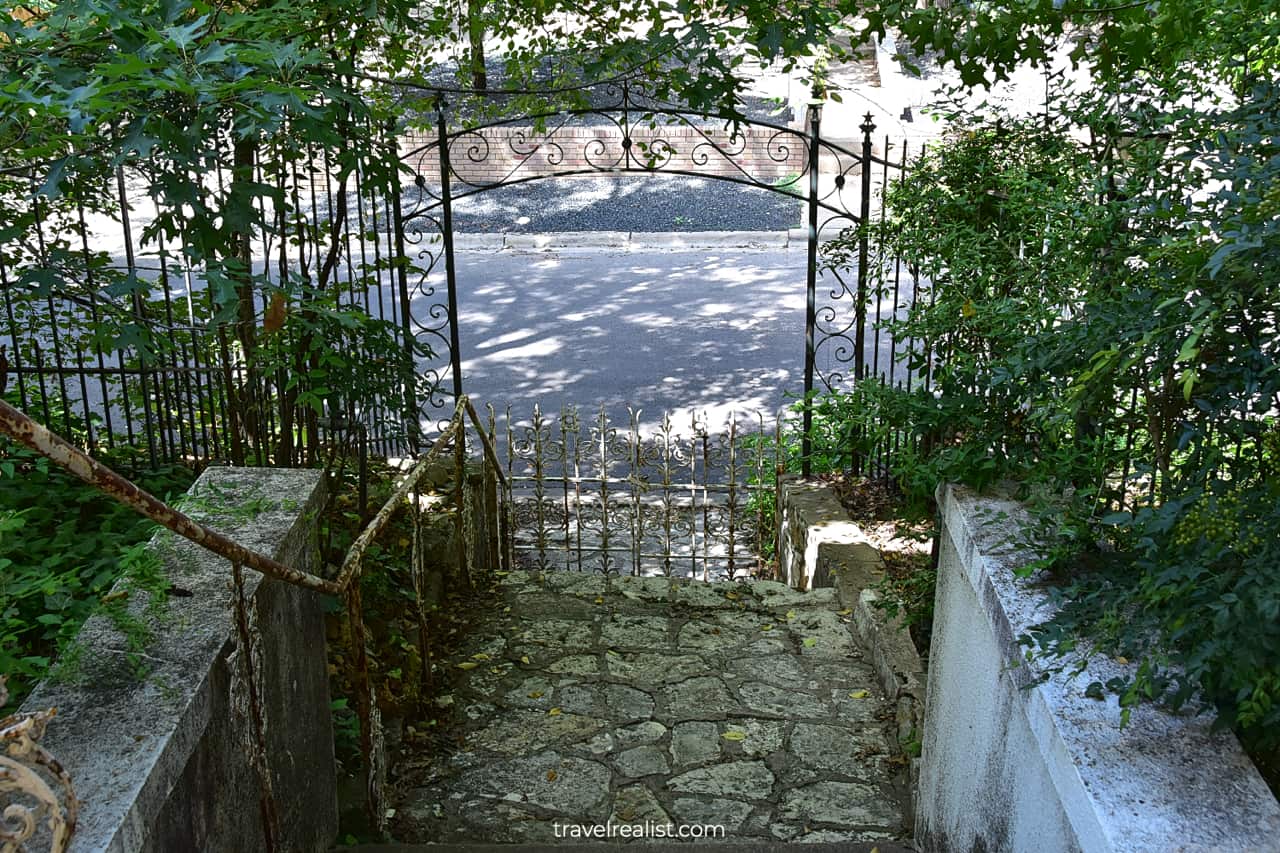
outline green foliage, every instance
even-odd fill
[[[85,618],[104,609],[126,636],[131,652],[140,651],[146,640],[145,626],[127,610],[129,593],[107,597],[116,580],[124,578],[124,589],[150,594],[153,607],[163,603],[164,578],[159,572],[159,561],[144,546],[156,529],[154,525],[30,451],[0,441],[0,670],[10,675],[11,701],[16,705],[47,671],[55,657],[69,647]],[[138,480],[143,487],[161,496],[182,492],[195,478],[192,471],[177,466],[147,473]]]
[[[887,324],[898,339],[916,342],[903,356],[909,367],[933,372],[930,390],[891,388],[867,380],[824,406],[848,413],[841,428],[864,458],[900,444],[889,457],[891,473],[910,498],[924,503],[940,481],[984,487],[1015,479],[1036,521],[1031,537],[1044,558],[1027,570],[1048,569],[1062,608],[1031,639],[1046,662],[1073,652],[1108,653],[1138,662],[1136,676],[1091,689],[1118,693],[1127,713],[1138,702],[1158,700],[1207,709],[1264,748],[1277,743],[1280,571],[1271,531],[1276,523],[1276,408],[1280,400],[1280,307],[1273,290],[1280,255],[1275,127],[1280,120],[1280,89],[1213,61],[1101,84],[1085,94],[1059,93],[1047,121],[986,115],[971,117],[885,197],[889,215],[875,241],[921,273],[928,290],[907,318]],[[1237,100],[1219,101],[1223,79],[1235,85]],[[1189,107],[1189,91],[1219,105]]]

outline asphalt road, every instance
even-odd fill
[[[670,411],[677,423],[686,423],[695,411],[723,424],[734,413],[754,419],[759,412],[770,418],[803,390],[806,251],[801,246],[787,249],[705,248],[671,251],[601,249],[540,252],[459,252],[457,262],[464,390],[480,402],[513,407],[513,416],[529,412],[536,401],[548,412],[569,404],[592,412],[602,405],[613,423],[627,424],[629,408],[642,411],[641,424],[652,428]],[[820,360],[830,365],[833,347],[825,347]],[[830,288],[819,282],[820,306]],[[843,316],[852,310],[846,300],[839,309]],[[887,342],[881,360],[887,364]]]
[[[625,428],[635,410],[646,433],[653,430],[669,411],[677,428],[686,434],[693,415],[704,416],[709,427],[720,430],[735,413],[743,424],[771,425],[777,413],[800,396],[803,387],[806,250],[802,242],[786,248],[704,247],[675,249],[602,247],[547,250],[461,250],[456,255],[464,390],[481,404],[492,403],[500,412],[510,405],[515,422],[527,421],[535,403],[549,414],[574,405],[584,417],[604,407],[611,424]],[[851,299],[831,302],[832,278],[818,279],[818,316],[830,319],[823,307],[834,304],[835,326],[851,323]],[[444,274],[439,266],[426,283],[437,288],[435,297],[414,296],[413,313],[425,320],[444,294]],[[819,338],[818,375],[843,368],[832,361],[843,342]],[[387,317],[399,317],[389,280],[379,294]],[[90,409],[100,408],[104,393],[94,380],[84,390]],[[64,383],[78,412],[82,393],[76,380]],[[890,363],[887,338],[879,346],[881,368]],[[452,387],[442,355],[434,366],[445,369],[445,388]],[[876,349],[874,333],[868,332],[869,352]],[[437,416],[448,417],[446,399]],[[851,339],[843,348],[846,359],[852,351]]]

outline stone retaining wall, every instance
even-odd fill
[[[1043,681],[1018,639],[1052,614],[1041,591],[1014,574],[1035,556],[1012,543],[1029,520],[1016,502],[981,497],[952,485],[938,489],[942,529],[915,837],[925,851],[1190,851],[1272,851],[1280,844],[1280,807],[1230,732],[1212,732],[1208,717],[1176,716],[1148,705],[1134,709],[1129,725],[1121,729],[1117,698],[1097,700],[1084,696],[1089,683],[1132,674],[1133,665],[1095,657],[1078,676],[1057,675]]]
[[[780,579],[793,588],[803,590],[834,586],[836,576],[842,576],[859,590],[874,586],[883,576],[883,565],[879,554],[856,523],[852,521],[829,485],[818,481],[804,481],[794,475],[781,475],[778,481],[778,552]]]
[[[78,636],[78,663],[57,680],[43,681],[23,705],[26,710],[58,708],[43,743],[68,770],[83,806],[72,851],[238,852],[264,849],[259,810],[259,782],[244,749],[251,728],[237,710],[246,706],[233,675],[238,653],[231,601],[231,567],[226,561],[164,530],[148,546],[161,559],[175,589],[158,620],[150,618],[137,601],[134,611],[150,623],[156,637],[133,662],[129,658],[126,639],[104,615],[89,619]],[[325,851],[337,832],[334,759],[321,597],[246,569],[246,591],[260,638],[268,750],[286,850]],[[192,486],[187,512],[240,543],[303,570],[317,572],[316,521],[324,501],[324,480],[320,471],[210,468]]]
[[[543,136],[527,126],[499,126],[460,136],[450,146],[450,163],[457,177],[468,183],[488,184],[508,179],[539,177],[579,170],[590,171],[618,166],[624,152],[622,131],[615,126],[563,127]],[[743,128],[735,141],[723,127],[690,127],[681,125],[632,128],[631,168],[645,168],[650,155],[657,156],[658,172],[682,170],[723,177],[748,178],[769,183],[804,172],[806,151],[802,140],[793,134],[770,129]],[[418,134],[402,136],[398,150],[409,166],[431,184],[439,183],[439,160],[433,137]],[[727,156],[716,148],[733,152]]]
[[[842,607],[851,612],[854,634],[875,670],[877,680],[893,706],[899,747],[918,742],[923,728],[926,671],[902,618],[891,618],[877,605],[878,595],[874,588],[884,576],[884,564],[878,551],[867,540],[862,530],[854,523],[828,483],[804,481],[793,475],[782,475],[778,484],[778,558],[783,581],[795,589],[835,588]],[[919,767],[918,759],[911,762],[911,791],[914,798]]]

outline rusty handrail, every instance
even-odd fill
[[[350,546],[336,580],[340,587],[345,589],[357,574],[367,547],[385,527],[401,504],[425,474],[429,466],[440,454],[447,445],[449,439],[455,436],[462,424],[461,416],[463,397],[448,428],[438,437],[426,455],[421,457]]]
[[[448,428],[438,437],[426,455],[422,456],[350,547],[337,577],[330,580],[287,566],[274,559],[237,543],[161,500],[120,474],[100,463],[0,398],[0,430],[111,497],[173,532],[231,561],[254,569],[265,575],[321,593],[340,597],[354,580],[365,550],[385,527],[396,509],[463,426],[465,412],[475,424],[482,448],[500,483],[505,484],[503,472],[472,403],[466,395],[461,396]]]
[[[159,499],[125,477],[102,464],[0,398],[0,431],[44,456],[98,490],[171,531],[232,562],[237,591],[242,590],[241,566],[251,567],[264,575],[314,591],[345,599],[357,658],[357,707],[361,722],[361,744],[366,766],[369,812],[378,827],[386,822],[378,760],[381,750],[380,726],[369,671],[359,584],[365,552],[451,441],[461,442],[468,416],[475,427],[484,456],[504,490],[507,483],[495,450],[469,397],[461,395],[448,426],[412,468],[349,547],[336,578],[329,580],[291,567],[237,543]],[[259,742],[255,758],[260,774],[267,774],[261,739],[262,720],[254,718]],[[245,622],[243,595],[238,591],[236,603],[238,620]],[[263,820],[269,843],[275,835],[274,820]],[[461,510],[462,481],[466,472],[458,468],[459,514]],[[273,807],[268,778],[264,779],[265,801]],[[3,355],[0,351],[0,388],[5,377]],[[464,464],[463,449],[459,442],[457,466]]]
[[[92,458],[6,402],[0,399],[0,430],[111,497],[173,532],[235,563],[250,567],[264,574],[311,590],[339,596],[343,589],[333,582],[285,565],[272,558],[241,545],[167,504],[126,478]]]

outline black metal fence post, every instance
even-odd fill
[[[400,302],[400,321],[404,338],[404,348],[406,355],[416,374],[416,350],[408,283],[408,264],[404,234],[404,225],[399,177],[399,154],[395,127],[390,127],[390,153],[397,164],[396,177],[391,186],[392,216],[392,225],[396,256],[394,267]],[[414,379],[410,378],[405,393],[405,412],[407,436],[410,453],[416,453],[420,445],[421,427]]]
[[[872,134],[875,129],[872,114],[867,112],[860,128],[863,132],[861,189],[859,221],[859,252],[857,290],[857,299],[855,307],[855,360],[854,371],[855,381],[864,378],[866,369],[866,321],[868,304],[870,205],[872,182]]]
[[[442,237],[444,250],[449,321],[450,353],[454,398],[461,401],[463,393],[462,374],[460,354],[460,338],[452,211],[451,169],[448,132],[442,102],[437,102],[437,119],[441,184]],[[461,503],[465,477],[466,431],[460,428],[457,438],[457,481],[455,485],[459,496],[459,521],[462,517],[463,507]],[[464,559],[463,568],[469,570]],[[467,578],[470,586],[470,575],[468,571]],[[459,528],[459,541],[462,532]]]
[[[450,351],[454,395],[457,400],[463,395],[458,314],[452,209],[451,168],[446,121],[442,106],[438,103],[437,108],[440,174],[441,186],[442,237],[444,250],[449,318]]]
[[[821,106],[816,89],[809,110],[808,170],[809,174],[806,291],[804,387],[801,460],[802,476],[809,477],[812,472],[811,454],[812,450],[812,395],[814,387],[816,306],[816,287],[818,256],[818,216],[820,123]],[[784,460],[779,459],[778,464],[785,464]]]

